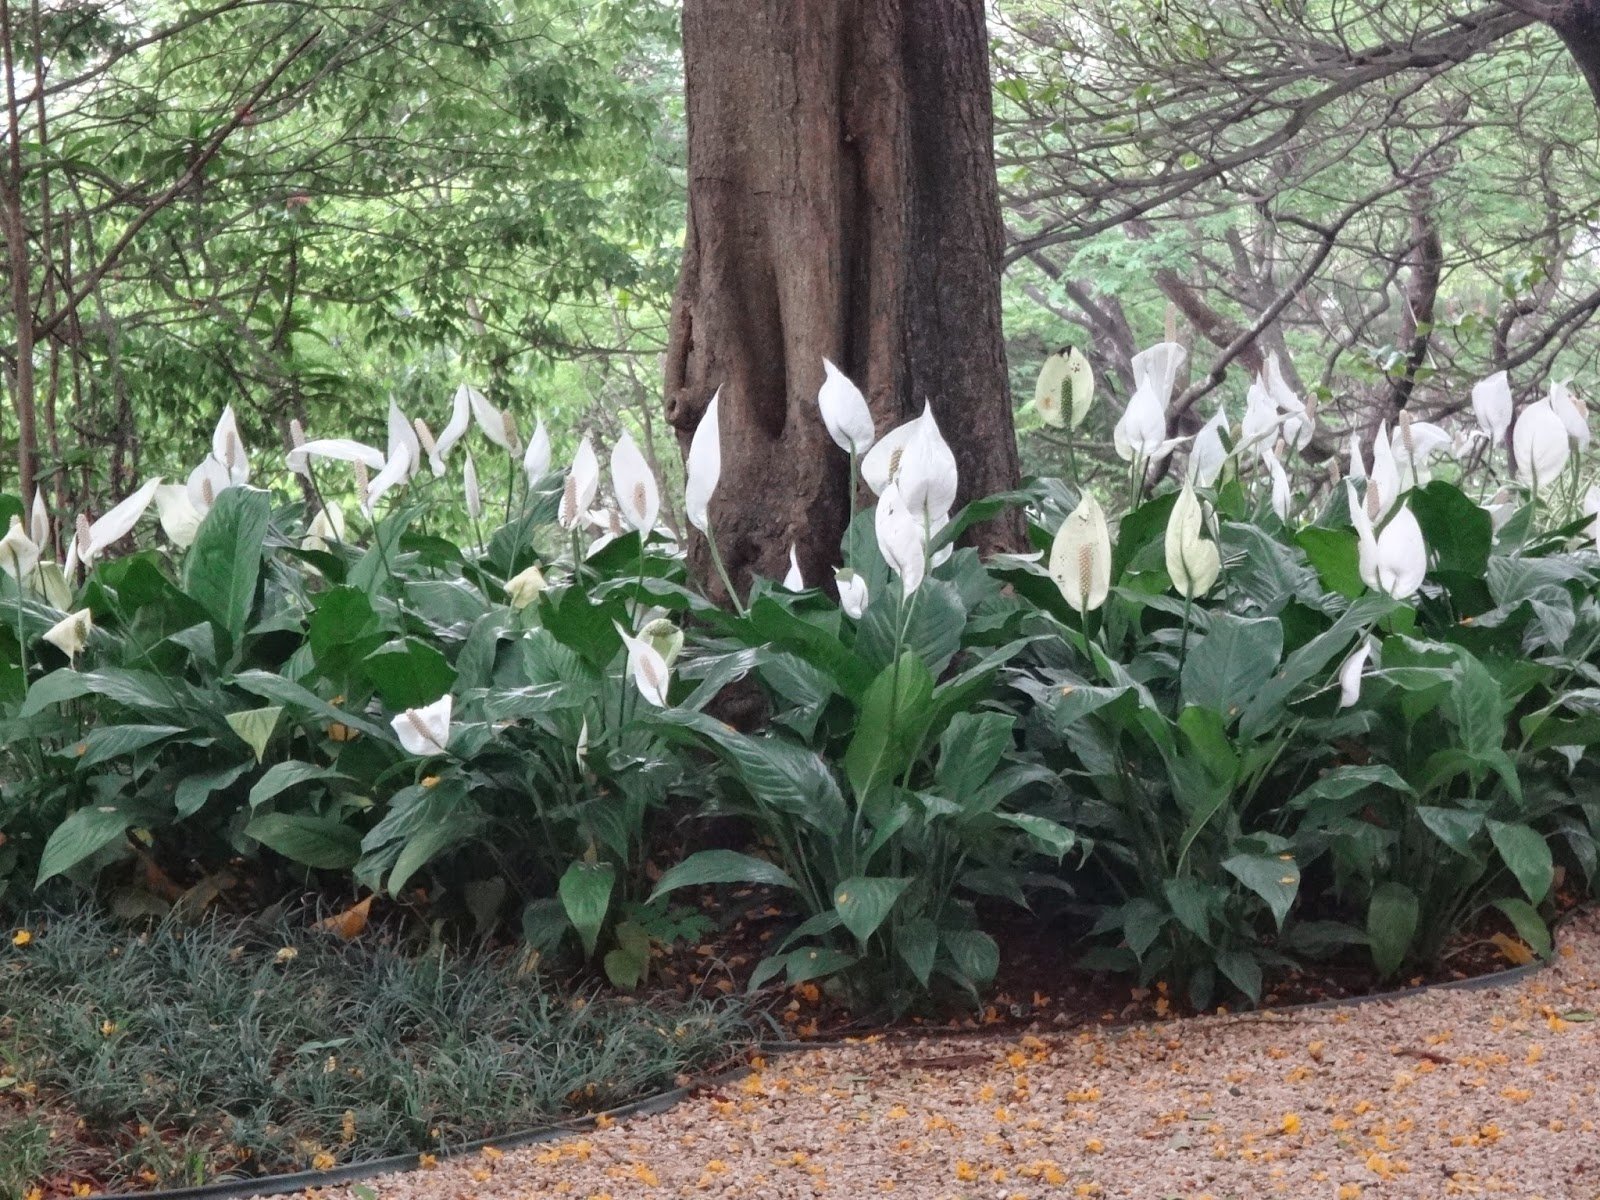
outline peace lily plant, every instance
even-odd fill
[[[891,428],[838,360],[814,363],[819,441],[850,491],[848,528],[835,551],[802,530],[770,553],[775,578],[732,578],[717,540],[723,451],[743,435],[731,393],[708,396],[685,457],[684,530],[663,527],[664,490],[634,435],[565,444],[468,384],[423,416],[389,402],[371,441],[293,426],[283,457],[254,453],[230,408],[196,464],[144,484],[101,514],[54,520],[43,494],[12,503],[0,547],[7,789],[0,793],[0,885],[136,886],[146,858],[178,873],[247,864],[291,887],[329,877],[431,906],[440,918],[515,929],[539,955],[595,958],[620,987],[643,981],[659,945],[694,927],[702,889],[730,884],[768,888],[792,915],[752,982],[823,980],[851,1003],[906,1009],[930,993],[977,997],[1000,965],[991,922],[1076,914],[1091,964],[1172,982],[1197,1006],[1232,992],[1259,998],[1265,972],[1325,955],[1366,956],[1385,974],[1436,959],[1450,930],[1492,918],[1542,953],[1556,872],[1589,887],[1596,869],[1591,676],[1600,646],[1600,570],[1582,398],[1565,382],[1531,395],[1503,372],[1474,387],[1461,429],[1400,414],[1334,441],[1275,354],[1242,391],[1178,412],[1187,351],[1170,341],[1140,353],[1110,440],[1130,472],[1118,485],[1034,481],[1023,495],[963,505],[947,410],[928,403]],[[1031,406],[1073,455],[1096,403],[1095,369],[1072,348],[1044,362]],[[981,561],[959,533],[1021,501],[1034,551]],[[743,819],[744,844],[678,856],[654,834],[732,815]],[[687,568],[703,552],[724,608]]]

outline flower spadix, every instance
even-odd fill
[[[1076,508],[1064,520],[1053,541],[1049,564],[1049,573],[1069,605],[1081,613],[1099,608],[1108,596],[1111,565],[1111,548],[1109,531],[1103,511],[1093,495],[1085,492]]]

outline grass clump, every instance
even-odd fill
[[[19,1195],[54,1172],[104,1188],[181,1186],[451,1147],[472,1140],[550,1123],[670,1088],[678,1076],[716,1065],[748,1033],[739,1010],[728,1002],[639,1003],[550,988],[520,957],[435,947],[421,951],[372,932],[348,943],[300,919],[169,921],[133,931],[97,913],[77,912],[35,917],[26,945],[0,944],[0,1075],[10,1077],[8,1113],[0,1127],[0,1197]],[[50,1139],[41,1113],[75,1132]]]

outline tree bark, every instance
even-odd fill
[[[1003,242],[995,176],[987,36],[981,0],[686,0],[683,19],[688,129],[689,212],[684,260],[674,303],[665,378],[666,412],[685,450],[711,396],[719,387],[723,470],[711,522],[728,569],[741,587],[752,573],[781,578],[792,543],[807,581],[831,581],[849,508],[847,456],[830,441],[816,406],[826,356],[865,392],[880,436],[929,402],[958,461],[961,502],[1016,486],[1018,466],[1000,322],[999,273]],[[1017,548],[1021,522],[1013,515],[988,524],[975,537],[981,549]]]
[[[1600,0],[1559,0],[1549,5],[1545,18],[1561,39],[1575,60],[1594,94],[1597,106],[1600,106]]]

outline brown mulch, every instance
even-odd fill
[[[986,1039],[869,1040],[760,1061],[745,1079],[699,1093],[666,1112],[504,1154],[489,1152],[318,1194],[322,1200],[444,1200],[570,1196],[585,1200],[684,1197],[926,1197],[932,1200],[1036,1200],[1071,1196],[1193,1200],[1282,1196],[1341,1200],[1500,1195],[1527,1200],[1593,1200],[1600,1195],[1600,916],[1590,912],[1567,925],[1553,967],[1517,984],[1322,1009],[1182,1018],[1115,1028],[1000,1033]]]

